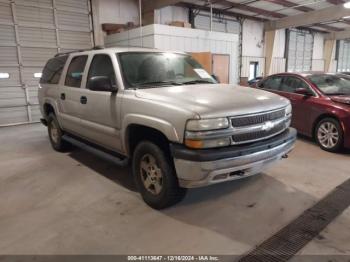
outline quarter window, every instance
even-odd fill
[[[65,85],[67,86],[80,88],[84,70],[88,56],[77,56],[72,59],[68,69],[65,81]]]
[[[96,55],[95,55],[91,63],[89,71],[88,78],[87,88],[91,89],[90,88],[90,79],[94,77],[99,76],[108,77],[113,85],[116,85],[116,80],[114,68],[111,59],[108,55],[102,54],[98,54]]]
[[[41,76],[40,83],[45,84],[58,84],[63,70],[65,64],[68,57],[69,56],[59,56],[48,60],[44,68]],[[36,77],[35,74],[34,77]]]

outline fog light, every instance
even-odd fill
[[[218,174],[220,175],[216,175],[213,179],[214,180],[219,180],[226,179],[228,176],[228,174]]]

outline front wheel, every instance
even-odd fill
[[[47,123],[48,131],[49,138],[52,146],[56,151],[63,152],[69,149],[70,148],[70,144],[62,139],[63,133],[63,132],[60,127],[59,124],[55,115],[51,113],[48,117]]]
[[[331,152],[336,152],[340,150],[342,148],[344,139],[343,132],[343,131],[340,124],[336,119],[330,118],[327,118],[323,119],[317,124],[315,132],[315,136],[318,143],[320,147],[324,150]]]
[[[137,145],[133,155],[133,163],[132,165],[135,181],[143,199],[148,205],[155,209],[162,209],[174,205],[182,200],[186,193],[186,189],[179,187],[179,186],[175,171],[169,159],[162,149],[154,143],[147,141],[143,141]]]

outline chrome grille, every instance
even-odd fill
[[[231,118],[231,122],[233,127],[241,127],[253,125],[263,124],[264,122],[271,121],[283,118],[285,115],[285,108],[280,110],[266,113],[255,115],[237,117]]]
[[[259,140],[270,137],[283,131],[286,129],[286,125],[284,121],[274,127],[270,130],[262,130],[251,132],[239,134],[236,134],[232,136],[234,143],[238,143],[254,141]]]

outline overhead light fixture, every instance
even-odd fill
[[[344,8],[350,9],[350,1],[349,1],[345,3],[344,4]]]
[[[0,79],[8,79],[9,77],[9,73],[6,73],[0,72]]]

